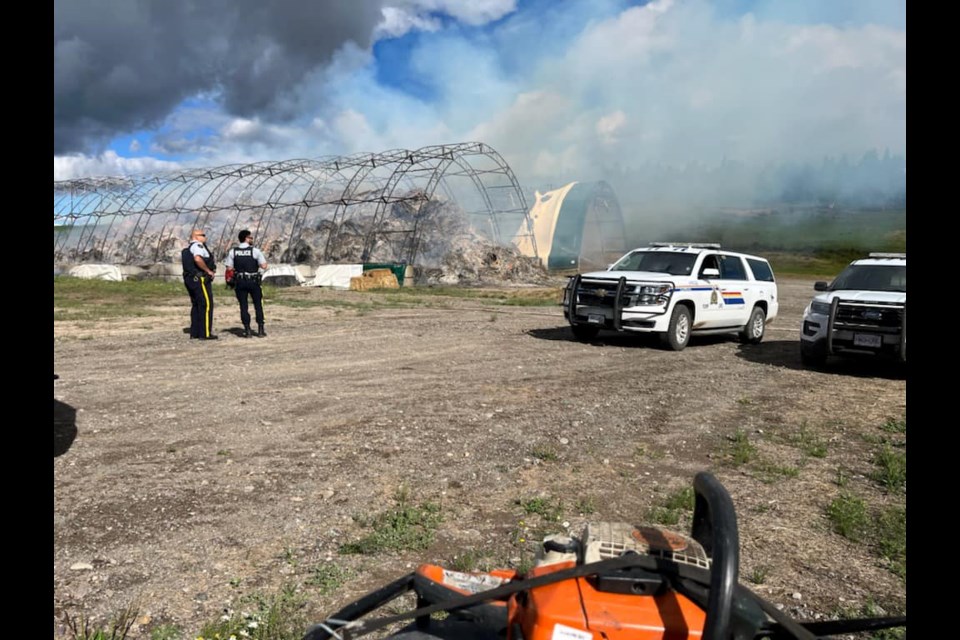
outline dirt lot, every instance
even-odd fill
[[[826,506],[843,491],[862,496],[876,509],[892,501],[871,477],[881,424],[906,418],[906,383],[900,370],[877,363],[838,362],[824,372],[803,369],[797,356],[800,315],[813,290],[809,280],[781,281],[781,314],[759,346],[740,345],[734,337],[695,338],[683,352],[669,352],[642,338],[607,333],[591,345],[573,341],[559,307],[514,307],[473,300],[442,299],[418,308],[379,306],[377,295],[304,288],[291,293],[302,306],[267,304],[268,338],[246,340],[230,332],[239,326],[236,302],[220,297],[215,311],[216,343],[188,340],[188,298],[157,307],[152,317],[54,325],[54,411],[54,636],[63,634],[63,611],[103,619],[130,601],[139,603],[139,618],[129,637],[147,637],[160,624],[177,625],[187,637],[253,592],[270,593],[292,583],[308,598],[308,617],[314,620],[424,561],[448,563],[469,556],[483,566],[528,560],[532,535],[566,524],[576,532],[586,520],[640,521],[704,469],[712,470],[728,488],[738,509],[742,554],[741,581],[795,613],[811,618],[875,603],[892,612],[905,610],[905,586],[869,545],[855,543],[831,531]],[[413,504],[439,504],[443,520],[427,550],[348,555],[340,547],[365,535],[370,518],[397,505],[398,490]],[[560,507],[558,522],[542,522],[522,506],[535,497]],[[343,585],[333,590],[312,579],[323,566],[337,566]],[[372,299],[370,311],[310,304]],[[736,457],[737,446],[749,441],[753,456]],[[825,445],[816,456],[804,442]],[[678,527],[690,526],[686,512]]]

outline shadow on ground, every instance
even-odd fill
[[[75,439],[77,434],[76,419],[76,410],[71,406],[55,399],[53,400],[54,412],[54,457],[57,457],[67,452]]]
[[[602,331],[594,338],[588,341],[581,341],[575,338],[569,326],[563,326],[549,329],[532,329],[526,333],[535,338],[545,340],[575,342],[599,346],[613,346],[627,348],[641,348],[666,349],[657,334],[606,331]],[[695,336],[690,339],[687,349],[692,349],[731,341],[737,338],[722,335]]]
[[[738,349],[737,356],[752,362],[767,364],[798,370],[805,370],[827,374],[871,378],[900,379],[905,377],[907,367],[893,361],[871,357],[830,357],[823,367],[812,367],[801,364],[799,340],[766,340],[757,345],[740,344]]]

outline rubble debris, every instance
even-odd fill
[[[333,206],[313,207],[305,210],[293,206],[275,210],[244,209],[198,217],[194,214],[157,213],[145,224],[138,215],[115,219],[109,225],[91,230],[74,230],[68,243],[80,244],[80,238],[93,233],[94,241],[83,242],[84,249],[64,247],[62,251],[68,265],[92,261],[136,265],[158,274],[168,271],[157,267],[158,263],[179,267],[180,252],[195,225],[207,230],[208,245],[219,260],[235,242],[237,229],[252,229],[260,247],[271,264],[313,264],[406,263],[414,256],[414,284],[473,285],[510,283],[523,284],[548,284],[554,281],[538,259],[525,256],[513,245],[503,246],[493,240],[490,233],[481,233],[471,222],[488,227],[492,222],[484,215],[470,216],[453,201],[439,198],[424,200],[411,193],[410,199],[393,203],[383,212],[373,204],[357,205],[339,213]]]

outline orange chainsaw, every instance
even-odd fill
[[[623,523],[587,524],[581,536],[553,535],[544,539],[533,569],[522,575],[507,569],[481,573],[453,571],[434,565],[422,564],[415,571],[355,601],[308,630],[303,640],[352,639],[389,627],[406,626],[388,637],[399,640],[457,639],[470,640],[756,640],[764,638],[806,640],[844,634],[906,626],[906,616],[799,622],[739,583],[739,537],[735,511],[729,493],[713,475],[702,471],[694,479],[695,505],[690,536],[656,526],[636,526]],[[410,590],[416,594],[416,608],[410,612],[377,618],[364,617]],[[449,612],[442,620],[432,616],[440,612]]]

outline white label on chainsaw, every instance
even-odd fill
[[[450,585],[470,593],[476,593],[488,590],[496,587],[503,583],[504,579],[487,574],[471,574],[447,570],[443,570],[443,583]]]
[[[551,638],[551,640],[592,640],[593,636],[591,632],[577,629],[560,624],[555,624]]]

